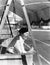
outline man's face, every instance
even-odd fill
[[[29,32],[27,32],[23,34],[23,39],[26,40],[29,36]]]
[[[25,41],[27,38],[28,37],[23,34],[22,37]]]
[[[24,33],[25,36],[28,36],[29,34],[29,32]]]
[[[18,29],[17,31],[17,37],[19,34]]]

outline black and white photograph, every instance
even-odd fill
[[[50,0],[0,0],[0,65],[50,65]]]

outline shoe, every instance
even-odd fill
[[[14,54],[14,47],[11,47],[7,49],[7,51],[13,54]]]

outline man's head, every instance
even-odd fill
[[[19,30],[19,34],[22,35],[27,32],[28,32],[28,28],[26,27],[24,27]]]
[[[23,36],[21,37],[25,40],[27,37],[27,35],[26,37],[24,33],[28,32],[28,28],[26,27],[21,28],[18,32],[19,32],[19,36]]]

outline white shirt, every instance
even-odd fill
[[[24,48],[24,41],[22,37],[20,35],[20,39],[17,41],[16,42],[15,46],[13,46],[21,52],[19,53],[26,53],[25,49]]]

